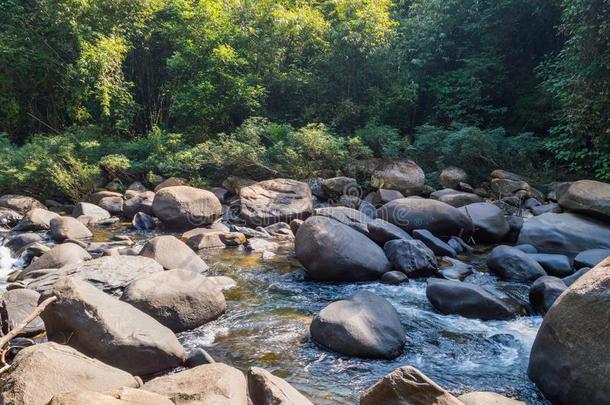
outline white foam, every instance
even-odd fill
[[[11,252],[8,248],[4,246],[0,246],[0,280],[5,281],[8,275],[13,270],[16,260],[11,256]]]

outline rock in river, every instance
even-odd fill
[[[563,208],[570,211],[578,212],[610,221],[610,184],[591,180],[581,180],[571,183],[565,183],[558,187],[557,192],[558,203]]]
[[[385,273],[390,270],[390,264],[382,249],[371,240],[361,233],[339,222],[329,218],[318,216],[307,219],[299,228],[295,240],[295,250],[297,258],[305,268],[311,278],[318,281],[361,281],[378,279]]]
[[[536,280],[531,286],[529,292],[529,298],[530,302],[536,311],[540,313],[545,314],[551,307],[560,295],[567,289],[567,285],[559,278],[552,276],[543,276]]]
[[[152,239],[145,244],[140,253],[141,256],[152,258],[162,265],[166,269],[185,269],[200,273],[205,272],[208,268],[207,264],[190,248],[186,244],[175,237],[170,235],[162,235]]]
[[[77,263],[91,259],[90,254],[80,246],[73,243],[63,243],[53,247],[51,250],[45,253],[32,263],[20,274],[19,279],[23,279],[27,278],[28,273],[35,270],[59,268],[65,265]]]
[[[173,186],[163,188],[155,194],[152,209],[155,216],[160,219],[166,228],[175,229],[190,229],[211,224],[220,218],[222,214],[222,209],[220,201],[212,192],[187,186]]]
[[[527,282],[528,281],[532,282],[541,277],[547,275],[542,266],[535,260],[527,254],[520,250],[509,246],[501,245],[493,249],[487,260],[487,265],[491,272],[492,272],[502,279]]]
[[[50,219],[50,229],[53,239],[58,242],[62,242],[67,239],[79,240],[80,239],[87,239],[93,236],[92,235],[91,231],[81,222],[78,219],[71,217],[62,216]]]
[[[467,214],[472,220],[474,227],[473,237],[477,243],[496,243],[504,240],[510,231],[510,227],[508,222],[505,218],[503,211],[495,205],[488,203],[482,202],[480,203],[470,204],[460,208],[460,210]]]
[[[411,240],[400,239],[387,242],[384,246],[384,250],[393,268],[404,273],[411,278],[418,277],[426,277],[435,274],[438,266],[434,253],[422,242],[418,240]]]
[[[248,372],[247,378],[248,382],[248,392],[253,405],[313,405],[308,399],[284,380],[261,368],[255,367],[251,367]]]
[[[130,305],[102,292],[88,283],[70,278],[63,278],[54,285],[49,294],[57,296],[57,301],[48,306],[42,314],[49,340],[59,342],[66,342],[74,348],[85,354],[98,359],[108,364],[136,375],[143,376],[179,366],[183,362],[184,350],[173,333],[150,316]]]
[[[310,332],[313,340],[324,347],[345,355],[368,358],[376,358],[393,359],[401,354],[406,340],[404,331],[397,312],[387,300],[375,294],[365,291],[360,292],[345,300],[333,302],[322,310],[313,320],[310,326]]]

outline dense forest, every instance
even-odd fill
[[[39,196],[65,194],[76,200],[96,186],[100,177],[129,180],[151,176],[188,176],[194,184],[215,182],[215,176],[247,167],[251,176],[265,177],[265,172],[300,178],[338,173],[352,159],[371,157],[414,159],[429,173],[452,164],[484,178],[493,168],[508,168],[542,182],[575,175],[610,181],[610,0],[167,0],[0,0],[0,191],[17,190]]]

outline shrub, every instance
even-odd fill
[[[105,155],[100,159],[99,164],[100,168],[104,170],[111,178],[119,177],[120,174],[125,172],[130,169],[131,165],[129,158],[122,154],[113,154],[109,155]]]
[[[369,123],[367,126],[356,131],[355,135],[362,140],[362,143],[372,150],[375,156],[383,158],[398,158],[406,145],[405,141],[400,135],[397,129],[391,127],[386,125],[381,125],[374,123]]]

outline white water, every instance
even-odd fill
[[[0,246],[0,279],[2,282],[6,280],[7,276],[11,273],[16,261],[11,255],[10,250],[4,246]]]

